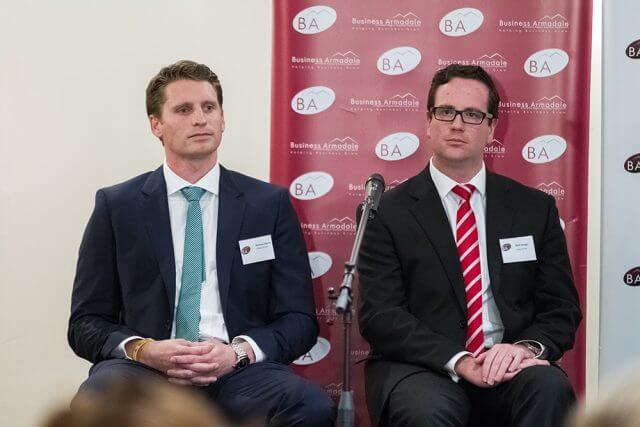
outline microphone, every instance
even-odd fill
[[[368,206],[370,208],[369,212],[368,219],[372,219],[375,217],[382,194],[385,190],[385,183],[384,179],[381,175],[377,173],[373,173],[367,180],[365,186],[365,199],[363,205],[363,209]]]

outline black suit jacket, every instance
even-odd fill
[[[69,344],[79,356],[95,363],[110,357],[115,347],[126,338],[134,335],[163,339],[170,338],[175,302],[175,263],[164,174],[161,168],[97,192],[94,210],[86,228],[80,249],[73,290],[68,335]],[[308,255],[297,217],[285,189],[221,168],[216,253],[219,289],[224,318],[230,338],[243,334],[252,337],[269,359],[287,364],[307,351],[315,344],[318,328],[316,320]],[[276,259],[243,266],[238,240],[271,234]]]
[[[359,322],[362,335],[370,343],[372,356],[366,371],[366,385],[368,405],[375,425],[378,421],[390,391],[403,378],[425,368],[445,373],[444,365],[457,353],[465,350],[466,330],[466,309],[464,283],[454,237],[440,198],[428,169],[383,195],[377,216],[368,224],[359,258],[360,293],[359,298]],[[491,288],[505,328],[503,342],[511,343],[520,340],[536,340],[547,346],[547,359],[556,360],[573,345],[575,332],[581,319],[578,297],[573,282],[566,244],[554,199],[543,192],[527,187],[505,177],[488,172],[486,186],[486,245]],[[533,235],[537,261],[503,264],[498,239]]]

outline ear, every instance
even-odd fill
[[[428,138],[429,140],[431,136],[430,127],[432,120],[432,118],[430,114],[427,114],[426,131],[427,140]]]
[[[149,115],[149,121],[151,130],[154,135],[161,140],[162,140],[162,124],[160,120],[154,115]]]
[[[494,133],[497,126],[498,120],[497,118],[493,118],[490,125],[490,131],[488,135],[487,140],[485,145],[488,145],[492,143],[494,138]]]
[[[225,130],[225,124],[224,115],[224,111],[221,107],[221,115],[222,119],[221,126],[221,132],[224,132]]]

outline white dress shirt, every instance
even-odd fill
[[[180,294],[186,222],[189,203],[180,190],[185,187],[194,186],[206,190],[200,199],[203,227],[205,270],[206,277],[201,289],[200,310],[200,322],[199,327],[200,339],[204,341],[216,339],[226,342],[230,341],[223,315],[219,291],[216,260],[216,251],[219,197],[220,167],[217,163],[211,170],[196,183],[192,184],[175,174],[165,161],[163,165],[163,171],[167,189],[168,205],[174,253],[176,282],[175,287],[175,306],[171,334],[171,338],[175,338],[176,325],[175,316]],[[253,339],[244,335],[240,335],[234,340],[248,342],[254,351],[258,363],[267,357]],[[125,357],[124,346],[128,341],[141,337],[129,337],[118,346],[118,357]]]
[[[468,183],[473,185],[476,189],[470,199],[471,208],[475,216],[479,242],[482,288],[482,325],[484,336],[484,347],[489,348],[502,341],[504,330],[503,323],[491,289],[487,257],[486,239],[486,170],[484,162],[481,169]],[[458,207],[463,200],[451,190],[457,185],[467,183],[459,183],[453,180],[436,168],[432,159],[429,164],[429,171],[444,208],[454,237],[456,230],[456,219]],[[464,351],[453,356],[444,367],[450,374],[453,380],[457,382],[459,378],[454,369],[456,362],[463,356],[471,353]]]

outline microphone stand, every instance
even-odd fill
[[[344,343],[343,354],[342,388],[339,402],[336,427],[351,427],[355,426],[355,412],[353,394],[350,383],[351,379],[350,365],[352,312],[352,284],[355,277],[355,270],[357,263],[357,259],[368,220],[373,218],[376,212],[373,208],[374,201],[368,197],[363,204],[362,216],[357,228],[355,240],[349,260],[345,264],[343,279],[337,299],[336,306],[336,312],[343,315],[343,339]]]

